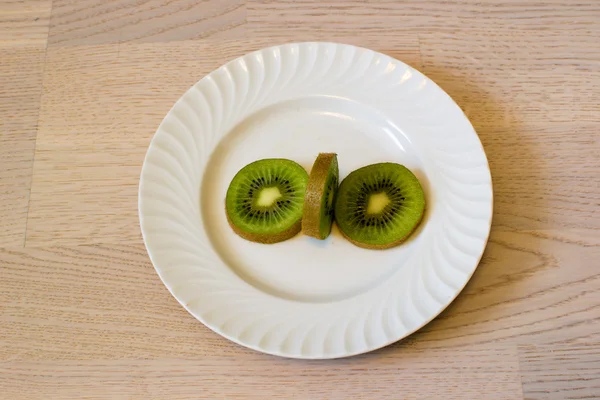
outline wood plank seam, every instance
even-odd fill
[[[25,248],[27,243],[27,233],[29,222],[29,213],[31,197],[31,191],[33,182],[37,144],[38,133],[40,122],[40,114],[44,89],[45,74],[46,68],[46,60],[48,48],[48,41],[50,30],[54,0],[51,0],[51,5],[49,21],[44,48],[44,53],[42,63],[42,67],[41,76],[42,76],[38,101],[38,105],[37,120],[35,126],[35,135],[33,155],[31,163],[30,174],[29,190],[26,213],[25,225],[23,237],[23,248]]]

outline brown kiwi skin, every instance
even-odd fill
[[[411,236],[414,231],[418,228],[424,216],[425,212],[425,207],[421,215],[419,220],[410,232],[402,238],[397,240],[393,242],[382,245],[376,245],[359,242],[354,240],[349,237],[340,229],[339,230],[345,238],[353,244],[359,247],[368,249],[377,250],[383,250],[395,247],[399,245],[404,242],[407,238]]]
[[[324,240],[328,237],[320,235],[321,202],[325,187],[330,165],[332,161],[337,155],[336,153],[320,153],[311,169],[306,190],[304,199],[302,223],[302,233],[320,240]]]
[[[293,237],[299,233],[301,229],[301,220],[299,220],[286,230],[277,234],[273,235],[256,234],[252,233],[245,232],[241,230],[232,223],[226,209],[227,220],[230,226],[236,234],[245,239],[249,241],[265,244],[272,244],[284,241],[289,239]]]

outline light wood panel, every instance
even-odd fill
[[[404,399],[427,398],[462,399],[516,399],[522,396],[515,348],[496,347],[459,350],[443,350],[426,354],[410,350],[396,356],[362,357],[349,360],[318,362],[286,360],[251,353],[243,357],[231,355],[214,355],[192,360],[93,360],[82,362],[28,362],[0,363],[0,389],[13,399],[43,397],[51,391],[54,396],[63,399],[81,398],[83,392],[88,399],[128,398],[211,399],[215,398],[238,399],[348,399]],[[422,385],[411,385],[414,381],[429,382]]]
[[[247,352],[212,333],[184,311],[168,293],[156,275],[141,244],[115,245],[71,247],[29,248],[25,250],[0,253],[4,288],[2,303],[4,307],[0,328],[5,346],[1,355],[3,359],[94,359],[98,358],[193,357],[213,351],[239,353]],[[586,247],[578,243],[564,243],[559,247],[555,240],[539,238],[527,233],[493,233],[485,258],[474,277],[462,294],[442,315],[418,333],[380,352],[400,355],[406,349],[432,349],[465,348],[474,345],[571,342],[598,343],[600,322],[600,296],[597,290],[600,278],[595,266],[600,253],[597,246]],[[166,343],[171,336],[177,340]]]
[[[48,35],[48,30],[50,19],[52,0],[3,0],[0,4],[0,47],[25,46],[45,46]]]
[[[5,251],[0,254],[4,284],[0,330],[3,339],[0,351],[0,388],[12,398],[32,398],[51,394],[61,398],[75,398],[86,392],[92,399],[118,396],[164,398],[263,398],[267,392],[283,398],[344,398],[348,397],[391,399],[402,393],[403,398],[442,396],[453,399],[494,399],[499,392],[506,398],[520,398],[520,383],[517,350],[513,344],[437,349],[415,346],[398,351],[391,348],[348,360],[317,362],[286,360],[252,352],[222,339],[189,316],[168,293],[156,276],[141,245],[98,245],[73,248],[32,248],[19,251]],[[436,384],[423,386],[409,384],[417,380],[427,380]]]
[[[512,342],[521,343],[554,343],[566,341],[597,341],[600,328],[600,294],[596,289],[600,283],[600,275],[596,268],[600,253],[596,237],[574,241],[572,237],[560,238],[560,233],[530,231],[526,232],[495,229],[491,236],[485,255],[475,274],[463,292],[440,317],[424,328],[419,336],[408,338],[408,342],[426,342],[433,347],[461,346],[476,343]]]
[[[13,246],[22,246],[24,242],[36,133],[41,91],[44,55],[44,46],[0,47],[0,247]]]
[[[567,32],[575,30],[582,32],[597,28],[597,19],[600,14],[600,4],[591,1],[572,3],[559,0],[529,1],[524,0],[494,1],[462,0],[443,1],[435,0],[374,0],[370,1],[354,0],[323,1],[319,0],[248,0],[248,31],[263,35],[276,35],[283,37],[300,34],[343,35],[363,36],[372,35],[384,38],[392,37],[400,33],[418,34],[435,32],[452,34],[458,30],[468,31],[472,38],[498,32],[509,32],[515,29],[525,29],[535,32],[554,31]]]
[[[600,256],[600,143],[600,2],[528,1],[357,1],[161,0],[141,1],[54,0],[50,19],[51,0],[8,0],[0,5],[0,391],[6,398],[177,398],[386,399],[411,398],[486,399],[600,399],[600,274],[597,267]],[[142,160],[155,129],[177,98],[203,75],[235,57],[269,45],[300,40],[333,40],[368,47],[387,53],[422,70],[444,88],[469,116],[486,149],[494,179],[495,213],[489,245],[474,277],[452,305],[424,329],[392,346],[352,359],[314,362],[281,359],[259,354],[228,342],[199,323],[173,299],[155,273],[141,241],[137,215],[137,186]]]
[[[159,0],[148,1],[124,0],[119,1],[89,0],[54,0],[49,40],[50,46],[95,44],[129,42],[154,42],[205,38],[209,37],[215,39],[243,37],[246,12],[244,0],[177,0],[173,1]]]
[[[169,357],[199,357],[217,352],[228,345],[187,313],[170,295],[159,279],[148,259],[143,244],[129,245],[103,245],[66,248],[35,248],[23,250],[6,250],[0,254],[3,289],[0,295],[2,307],[0,330],[1,344],[0,359],[5,361],[24,360],[64,360]],[[232,346],[228,352],[235,351]]]
[[[189,42],[188,41],[159,44],[131,44],[48,48],[43,101],[41,109],[27,236],[28,245],[136,241],[140,238],[137,211],[137,186],[142,163],[148,143],[162,119],[177,99],[202,76],[226,62],[253,50],[273,44],[274,40],[265,39],[251,40]],[[415,39],[398,37],[390,44],[402,49],[395,53],[405,59],[419,61],[418,43]]]
[[[600,165],[597,161],[600,137],[597,130],[600,119],[600,43],[592,37],[576,32],[560,35],[514,31],[509,34],[489,35],[485,38],[469,38],[464,33],[449,35],[430,34],[421,36],[424,71],[456,99],[474,125],[486,149],[494,180],[495,198],[495,226],[523,229],[558,229],[597,230],[600,226],[600,215],[596,212],[600,201]],[[580,43],[583,47],[573,49],[572,43]]]
[[[592,344],[558,345],[529,345],[519,346],[521,372],[523,383],[523,390],[528,400],[597,399],[600,395],[600,342]]]
[[[118,44],[92,50],[72,47],[48,49],[46,59],[44,91],[40,113],[36,154],[29,212],[27,240],[32,245],[39,244],[40,238],[60,240],[65,237],[73,238],[72,243],[82,243],[91,238],[110,238],[114,241],[125,241],[139,238],[140,234],[135,218],[136,210],[137,182],[134,176],[138,176],[146,147],[161,117],[151,119],[142,103],[136,97],[131,88],[136,86],[136,73],[130,75],[121,69],[118,63]],[[172,82],[162,80],[166,87],[173,87]],[[152,98],[152,89],[148,87],[147,97]],[[129,85],[129,96],[122,94]],[[144,131],[139,127],[148,122]],[[155,94],[154,101],[158,102],[159,96]]]
[[[345,360],[314,362],[281,359],[256,353],[222,339],[187,314],[170,295],[159,280],[147,258],[142,244],[132,245],[100,245],[71,247],[29,248],[18,251],[5,250],[0,255],[5,290],[0,294],[3,311],[0,317],[0,371],[0,388],[12,398],[40,397],[51,392],[61,398],[73,398],[85,393],[98,398],[112,397],[122,390],[129,397],[164,397],[169,392],[176,398],[223,398],[258,398],[272,392],[283,398],[321,398],[342,399],[347,397],[393,399],[402,393],[402,398],[445,397],[453,399],[520,398],[520,380],[517,349],[514,343],[475,345],[434,349],[425,342],[391,347],[366,355]],[[436,383],[431,385],[412,385],[416,381]],[[232,371],[237,371],[232,381]]]

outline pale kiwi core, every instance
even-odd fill
[[[367,210],[367,214],[378,214],[382,213],[386,206],[392,202],[385,192],[381,192],[379,193],[375,193],[370,195],[368,201]]]
[[[257,205],[263,207],[269,207],[273,205],[278,199],[282,197],[280,190],[276,187],[267,187],[262,189],[258,195]]]

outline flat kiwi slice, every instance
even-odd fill
[[[386,249],[397,245],[404,241],[415,229],[422,219],[425,208],[425,199],[423,190],[418,180],[410,170],[400,164],[390,163],[380,163],[367,166],[354,171],[343,180],[339,188],[335,208],[335,218],[337,224],[344,236],[357,246],[372,249]]]
[[[235,176],[230,184],[226,196],[226,211],[229,223],[233,230],[240,236],[251,241],[263,243],[275,243],[291,238],[300,231],[305,191],[308,179],[308,175],[302,166],[290,160],[284,159],[263,159],[244,166]]]
[[[308,181],[304,202],[304,206],[302,222],[302,232],[307,235],[323,240],[329,236],[333,222],[335,198],[338,188],[339,176],[337,155],[333,153],[321,153],[317,158],[311,170]]]

